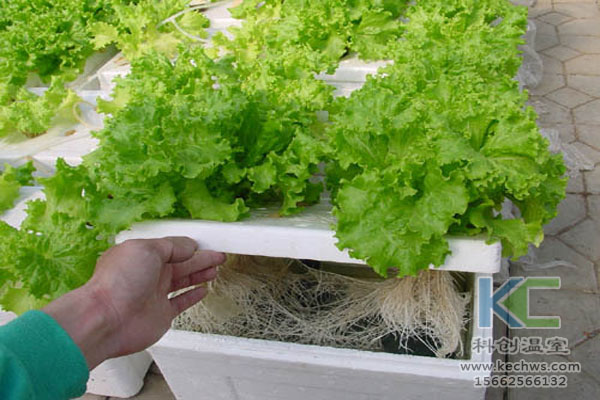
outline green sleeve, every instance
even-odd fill
[[[89,373],[86,362],[80,350],[70,337],[52,317],[40,311],[29,311],[6,325],[0,328],[0,399],[7,400],[39,400],[43,399],[62,400],[80,396],[84,394]]]

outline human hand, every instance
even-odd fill
[[[52,316],[69,334],[82,351],[91,370],[105,359],[141,351],[154,343],[169,329],[172,319],[181,312],[200,301],[206,294],[206,288],[199,287],[169,299],[168,294],[216,278],[216,266],[225,262],[225,254],[209,251],[197,251],[197,243],[190,238],[171,237],[162,239],[140,240],[131,240],[107,250],[98,261],[94,275],[85,285],[49,304],[43,311]]]

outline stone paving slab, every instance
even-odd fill
[[[547,49],[548,49],[559,44],[560,43],[558,38],[556,34],[552,33],[553,34],[547,34],[545,35],[539,34],[536,36],[535,45],[535,50],[537,51],[541,51]]]
[[[596,76],[600,75],[600,54],[584,54],[572,59],[565,62],[565,69],[568,74],[575,75],[579,74],[582,75],[589,75]],[[600,28],[600,19],[594,22],[599,23],[599,30]],[[600,37],[592,39],[596,41],[600,39]]]
[[[577,90],[573,89],[569,87],[564,87],[550,93],[546,95],[546,97],[561,105],[569,108],[573,108],[590,102],[593,98]]]
[[[600,124],[600,100],[594,100],[590,102],[577,107],[573,111],[574,116],[574,120],[576,124]],[[597,62],[600,63],[600,57]]]
[[[564,75],[560,73],[550,73],[545,71],[543,75],[542,79],[540,83],[537,87],[529,89],[530,95],[537,96],[542,96],[546,95],[566,86],[566,80]]]
[[[587,332],[591,332],[600,327],[600,313],[594,311],[600,309],[600,297],[594,292],[587,293],[576,290],[568,290],[563,288],[554,290],[530,290],[530,315],[541,316],[561,316],[561,329],[511,329],[510,334],[514,337],[529,337],[533,336],[545,338],[557,336],[567,338],[570,346],[585,338]]]
[[[580,19],[572,20],[563,24],[558,27],[558,35],[568,35],[591,36],[600,37],[600,18],[596,17],[594,17],[587,19]]]
[[[569,47],[580,52],[590,54],[596,54],[600,53],[600,43],[595,37],[576,35],[565,35],[555,39],[564,45]],[[543,40],[549,41],[552,39],[545,38]]]
[[[539,264],[544,264],[552,262],[561,262],[569,266],[557,266],[550,268],[541,269],[515,262],[511,268],[511,274],[515,276],[531,276],[550,277],[559,276],[561,279],[561,288],[565,290],[570,290],[581,291],[587,293],[593,293],[597,291],[599,286],[596,277],[596,269],[595,264],[567,245],[555,237],[548,237],[544,241],[536,253]]]
[[[600,260],[600,247],[598,244],[600,236],[600,224],[590,218],[587,218],[578,223],[571,228],[560,235],[561,240],[562,240],[591,261],[596,261]]]
[[[553,129],[557,130],[562,141],[566,143],[570,143],[576,140],[575,131],[575,126],[570,123],[556,123],[551,125],[547,125],[540,123],[540,128]]]
[[[584,180],[586,189],[588,193],[593,194],[600,194],[600,171],[597,167],[594,171],[587,171],[583,173]]]
[[[595,3],[588,3],[579,2],[575,3],[560,3],[554,4],[553,10],[564,15],[579,19],[596,18],[594,13],[597,13],[597,9]]]
[[[539,0],[529,11],[538,28],[535,47],[544,62],[544,75],[540,85],[530,90],[530,104],[538,111],[540,127],[558,130],[562,141],[571,144],[596,167],[592,170],[581,173],[570,179],[567,189],[568,195],[560,205],[558,217],[545,227],[546,239],[536,252],[538,264],[559,260],[569,263],[570,267],[558,266],[544,270],[513,262],[510,275],[524,276],[561,276],[562,289],[530,291],[531,315],[560,315],[562,326],[557,330],[509,330],[510,336],[565,336],[572,345],[572,352],[567,358],[547,355],[527,356],[510,356],[511,361],[522,359],[541,361],[577,361],[582,364],[583,373],[570,375],[567,389],[509,389],[505,393],[508,400],[563,399],[600,399],[600,183],[600,6],[596,0]],[[593,331],[599,335],[588,337]]]
[[[566,193],[582,193],[586,191],[584,181],[584,176],[581,174],[570,179],[569,180],[566,191],[568,192]]]
[[[597,150],[600,150],[600,125],[577,124],[577,135],[580,141],[584,143]],[[600,86],[600,81],[598,83]]]
[[[593,97],[600,97],[600,76],[578,75],[573,74],[567,76],[568,86],[574,89]],[[600,42],[600,38],[598,41]]]
[[[568,359],[580,362],[583,370],[592,376],[600,379],[600,334],[594,338],[590,339],[573,349]]]
[[[509,389],[507,395],[507,400],[550,400],[554,399],[587,400],[594,400],[600,398],[600,386],[596,380],[591,375],[584,371],[578,374],[566,374],[568,381],[568,387],[559,389],[551,388],[529,388]],[[530,355],[526,356],[513,356],[510,361],[515,362],[521,360],[529,362],[566,362],[565,358],[557,356],[549,356]]]
[[[582,195],[568,194],[558,207],[558,213],[557,217],[544,227],[544,230],[547,235],[555,235],[575,225],[586,217],[587,213],[586,204],[586,198]]]

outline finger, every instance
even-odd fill
[[[172,264],[173,271],[172,280],[177,281],[185,277],[194,273],[223,263],[226,259],[225,254],[212,251],[198,251],[189,259],[180,263]]]
[[[174,314],[173,318],[197,303],[205,297],[207,293],[207,288],[203,287],[198,287],[177,296],[171,299],[170,300]]]
[[[212,267],[207,269],[199,271],[187,276],[182,278],[177,281],[174,281],[171,287],[170,292],[172,292],[212,280],[217,276],[217,271],[216,267]]]
[[[159,254],[164,263],[175,263],[182,262],[191,258],[196,252],[198,245],[193,239],[186,237],[167,237],[159,239],[153,239],[147,240]]]

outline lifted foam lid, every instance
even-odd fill
[[[365,265],[365,261],[352,258],[347,250],[341,251],[335,246],[336,240],[332,226],[335,220],[330,211],[331,207],[327,201],[323,202],[307,208],[298,215],[287,217],[276,217],[277,210],[273,208],[265,208],[254,210],[250,218],[236,222],[222,222],[199,220],[169,219],[146,221],[134,224],[131,228],[118,234],[115,242],[120,243],[129,239],[140,239],[159,238],[167,236],[188,236],[197,241],[201,249],[220,251],[227,253],[314,260]],[[439,269],[449,271],[456,271],[480,273],[494,273],[499,271],[501,260],[501,247],[500,243],[486,244],[484,239],[477,237],[448,237],[451,253]],[[14,227],[18,227],[26,215],[25,211],[27,200],[45,198],[40,188],[21,188],[21,197],[14,208],[8,211],[0,218]]]
[[[351,257],[347,250],[342,251],[337,248],[332,226],[335,220],[331,213],[331,208],[327,201],[307,208],[298,215],[287,217],[277,217],[277,210],[273,208],[264,208],[253,211],[250,218],[236,222],[217,222],[213,221],[173,219],[146,221],[134,224],[131,229],[121,232],[117,237],[117,243],[130,239],[149,238],[159,238],[167,236],[189,236],[198,242],[199,248],[237,254],[306,259],[343,263],[364,264],[366,262]],[[449,243],[452,254],[447,257],[444,264],[440,269],[455,271],[493,273],[499,271],[501,259],[501,247],[500,243],[488,244],[481,237],[449,237]]]

